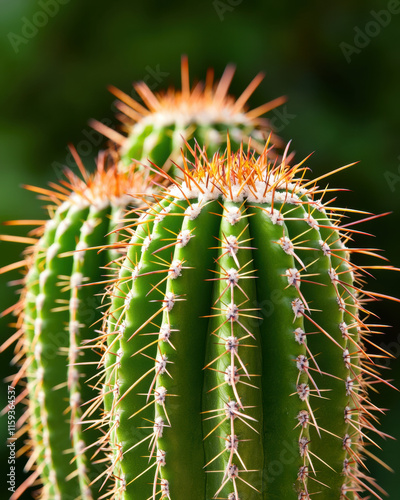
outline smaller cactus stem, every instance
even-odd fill
[[[48,249],[46,257],[46,268],[40,275],[40,292],[37,298],[37,317],[35,327],[35,350],[39,350],[38,368],[40,389],[38,393],[38,398],[41,411],[41,420],[43,424],[43,442],[45,449],[45,458],[50,468],[49,483],[53,485],[56,491],[56,497],[66,495],[79,496],[79,490],[78,481],[74,474],[75,469],[73,464],[67,462],[58,452],[60,448],[71,454],[72,459],[73,449],[69,431],[69,424],[65,419],[60,417],[68,412],[69,394],[67,384],[67,362],[61,364],[57,355],[61,352],[67,357],[68,352],[63,352],[69,341],[69,335],[66,330],[69,320],[69,308],[63,292],[62,280],[67,280],[69,285],[73,260],[71,256],[60,258],[59,255],[68,250],[74,245],[76,235],[87,215],[88,209],[69,205],[65,216],[56,229],[54,242]],[[67,482],[65,479],[73,475]]]

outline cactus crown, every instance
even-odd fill
[[[226,130],[230,131],[232,139],[238,147],[241,142],[247,143],[249,137],[253,137],[253,147],[261,151],[264,143],[271,130],[271,126],[268,120],[260,117],[285,102],[286,97],[280,97],[251,110],[246,109],[246,103],[263,79],[263,73],[258,74],[237,99],[227,93],[235,71],[233,66],[227,66],[220,80],[214,83],[213,70],[209,69],[205,83],[199,82],[191,88],[187,58],[183,57],[181,66],[182,90],[171,89],[154,93],[143,81],[133,84],[136,91],[143,101],[143,105],[123,92],[112,86],[110,90],[118,99],[115,105],[120,112],[119,116],[125,136],[95,120],[90,121],[93,127],[120,146],[121,161],[128,166],[132,158],[143,161],[149,159],[161,167],[167,162],[171,153],[176,153],[183,145],[184,140],[189,140],[194,134],[199,143],[206,145],[209,153],[213,153],[226,139]],[[273,141],[276,146],[282,146],[282,141],[273,134]]]

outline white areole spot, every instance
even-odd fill
[[[227,476],[229,479],[233,479],[239,477],[239,471],[238,467],[234,464],[229,464],[228,462],[227,471],[226,469]]]
[[[328,271],[328,273],[332,283],[334,283],[338,281],[338,275],[334,269],[332,268],[331,267]]]
[[[169,269],[169,278],[172,279],[177,279],[182,273],[182,263],[180,260],[176,259],[174,260],[173,260]]]
[[[51,274],[51,272],[49,269],[45,269],[47,270],[42,271],[39,276],[39,284],[40,288],[42,288],[44,287],[47,280]]]
[[[294,251],[294,247],[293,244],[290,239],[286,236],[285,236],[281,238],[280,237],[279,243],[286,254],[291,255],[293,255]]]
[[[78,311],[80,302],[80,298],[79,300],[77,297],[74,297],[70,298],[70,310],[71,312],[75,312]]]
[[[94,230],[98,223],[98,219],[87,219],[83,224],[81,228],[81,234],[84,238],[85,237],[93,233]]]
[[[232,369],[231,365],[229,365],[226,370],[224,374],[224,378],[226,383],[230,386],[231,386],[238,383],[240,379],[240,376],[238,372],[238,369],[235,365],[232,374]]]
[[[41,333],[43,324],[43,322],[42,318],[38,317],[36,319],[35,317],[34,328],[34,334],[37,338]]]
[[[240,500],[240,498],[236,496],[237,495],[233,492],[228,495],[228,500]]]
[[[160,375],[164,374],[166,371],[167,362],[168,358],[167,355],[163,354],[164,355],[159,356],[159,353],[158,353],[156,361],[156,372]]]
[[[72,319],[69,323],[69,330],[71,335],[74,336],[78,335],[80,327],[80,325],[79,321],[73,320]]]
[[[230,336],[226,339],[225,343],[225,347],[227,351],[237,353],[238,351],[239,342],[237,337]]]
[[[131,278],[132,276],[132,280],[134,280],[138,277],[140,270],[140,264],[137,264],[132,271]]]
[[[231,268],[227,271],[226,275],[227,273],[226,281],[230,284],[236,285],[238,283],[240,276],[238,270],[234,269],[235,268]]]
[[[276,209],[272,210],[271,208],[266,208],[264,211],[268,216],[273,224],[282,226],[284,223],[284,219],[281,213]]]
[[[82,264],[84,260],[85,254],[84,249],[85,251],[88,247],[87,243],[83,240],[80,240],[77,245],[76,247],[76,251],[74,254],[74,261],[75,259],[78,263]]]
[[[165,458],[166,456],[166,452],[160,449],[157,450],[157,455],[156,460],[157,464],[161,466],[165,466],[166,462]]]
[[[323,240],[319,240],[319,244],[322,250],[324,255],[327,256],[331,254],[331,250],[329,245],[325,242]]]
[[[117,360],[117,366],[120,367],[121,365],[121,361],[123,354],[123,349],[121,348],[119,348],[117,352],[117,356],[116,354]]]
[[[130,290],[126,295],[124,301],[125,308],[128,309],[130,305],[130,303],[133,297],[133,290]]]
[[[305,401],[309,396],[310,392],[310,388],[309,388],[308,384],[303,383],[298,385],[297,386],[297,393],[301,401]]]
[[[126,320],[124,320],[119,324],[118,331],[122,336],[125,332],[126,328]]]
[[[296,363],[297,369],[301,372],[303,372],[307,370],[309,366],[309,363],[307,357],[303,355],[299,355],[296,359]]]
[[[293,312],[294,312],[296,318],[303,316],[305,308],[303,303],[298,297],[291,302]]]
[[[324,213],[324,205],[321,200],[317,200],[315,201],[311,201],[309,202],[310,204],[311,205],[319,211],[319,212]]]
[[[295,337],[295,341],[299,343],[300,344],[304,344],[306,336],[306,335],[303,329],[299,328],[298,328],[294,331]]]
[[[172,209],[172,205],[167,205],[169,206],[164,207],[157,215],[155,218],[155,223],[161,222],[171,210]]]
[[[235,435],[228,435],[225,441],[225,449],[229,451],[234,450],[236,451],[238,448],[239,440],[237,436]]]
[[[164,341],[165,342],[169,340],[171,333],[171,329],[169,324],[165,323],[161,325],[159,335],[160,340]]]
[[[75,288],[80,286],[82,284],[83,278],[84,278],[82,273],[78,272],[76,272],[71,275],[70,282],[71,288]]]
[[[285,274],[288,280],[288,282],[290,286],[295,286],[297,289],[300,285],[300,272],[295,268],[290,268],[288,269],[287,269]]]
[[[37,369],[36,374],[36,379],[39,384],[43,381],[44,375],[44,368],[41,366],[40,365]]]
[[[343,449],[348,450],[351,448],[352,442],[351,437],[347,434],[346,434],[343,439],[343,445],[342,443]]]
[[[57,243],[54,243],[48,248],[47,253],[47,261],[50,261],[54,259],[59,252],[61,247],[59,243],[55,242]]]
[[[186,216],[190,219],[188,220],[194,220],[200,215],[202,207],[201,207],[200,203],[193,203],[187,208],[184,214]]]
[[[73,408],[77,408],[80,404],[81,400],[81,394],[78,392],[76,391],[72,393],[70,399],[70,403]]]
[[[351,357],[348,349],[346,348],[343,352],[343,358],[345,365],[346,369],[350,369]]]
[[[71,225],[71,220],[67,217],[60,222],[57,229],[57,235],[59,236],[65,233]]]
[[[169,498],[170,494],[169,485],[169,481],[165,479],[161,479],[161,497],[164,498]]]
[[[308,477],[308,466],[300,466],[299,469],[298,475],[298,479],[303,482],[305,482]]]
[[[165,403],[166,396],[167,392],[167,390],[165,387],[161,386],[155,389],[155,400],[157,404],[162,405]]]
[[[225,216],[228,221],[231,225],[235,225],[236,223],[240,221],[242,215],[239,207],[227,207],[229,208],[225,208],[226,212]]]
[[[342,334],[343,339],[344,338],[348,337],[348,327],[346,323],[345,322],[341,322],[339,325],[339,328]]]
[[[172,292],[168,292],[165,294],[165,298],[163,301],[166,305],[166,309],[169,313],[171,311],[174,306],[176,298],[175,294]]]
[[[337,297],[337,299],[336,299],[339,306],[339,308],[341,311],[345,311],[346,309],[346,305],[343,298],[341,297]]]
[[[310,441],[309,441],[307,437],[304,436],[299,439],[299,444],[300,456],[302,457],[307,454],[308,450],[308,445]]]
[[[319,226],[317,222],[311,214],[308,214],[306,218],[304,220],[310,227],[316,230],[317,230]]]
[[[163,436],[164,424],[165,426],[164,420],[161,416],[157,416],[159,417],[156,417],[155,422],[153,428],[153,430],[157,438]]]
[[[42,346],[41,342],[36,342],[36,344],[34,350],[34,355],[35,359],[39,364],[42,352]]]
[[[40,312],[42,309],[45,302],[46,297],[44,293],[39,293],[36,298],[35,303],[37,311],[38,312]]]
[[[46,232],[55,230],[57,227],[57,223],[54,219],[50,219],[46,221],[45,226]],[[42,243],[42,239],[41,239],[39,243]]]
[[[310,421],[310,416],[308,411],[306,410],[300,410],[300,411],[296,417],[303,429],[307,428],[308,425]]]
[[[193,235],[192,235],[190,230],[183,230],[178,234],[177,241],[177,246],[178,248],[182,248],[186,246],[191,238],[195,236]]]
[[[346,381],[345,382],[346,390],[346,394],[347,396],[351,395],[351,394],[353,390],[354,383],[351,377],[347,377]]]
[[[227,320],[232,321],[237,321],[239,318],[239,309],[237,305],[235,304],[229,303],[226,310],[226,316]]]
[[[151,242],[151,236],[147,236],[143,241],[141,248],[141,252],[143,253],[144,252],[148,249]]]
[[[238,404],[236,401],[230,401],[226,403],[224,403],[224,405],[225,413],[227,417],[231,419],[235,419],[239,413],[239,409]]]
[[[239,248],[239,244],[237,239],[235,235],[230,235],[224,239],[222,246],[223,249],[228,250],[231,255],[235,255],[238,252]]]

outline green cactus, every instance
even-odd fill
[[[20,332],[23,336],[17,347],[17,359],[23,359],[22,366],[14,381],[26,378],[29,397],[27,413],[30,430],[31,454],[27,467],[34,467],[33,475],[20,487],[14,498],[40,476],[43,485],[42,498],[49,499],[57,498],[89,500],[101,496],[91,482],[103,469],[103,450],[93,448],[101,433],[92,425],[102,414],[91,385],[101,355],[84,343],[97,337],[96,330],[101,329],[101,298],[104,276],[111,272],[103,267],[121,257],[123,244],[117,241],[116,230],[127,208],[136,204],[132,195],[150,190],[148,171],[134,173],[140,162],[155,161],[162,166],[170,158],[178,161],[184,138],[198,137],[207,144],[210,154],[226,142],[226,131],[230,128],[237,144],[253,135],[253,145],[270,133],[269,123],[259,117],[283,101],[279,99],[251,111],[245,109],[246,102],[263,77],[258,74],[237,101],[227,94],[233,71],[229,66],[220,81],[214,84],[210,75],[203,90],[199,84],[190,90],[187,60],[182,61],[182,91],[153,95],[143,82],[136,85],[145,102],[146,108],[121,92],[113,89],[121,100],[117,105],[125,115],[123,122],[127,137],[113,131],[112,136],[119,148],[118,160],[113,152],[100,156],[94,175],[87,174],[77,154],[73,153],[84,180],[67,171],[67,177],[55,191],[32,188],[51,202],[50,219],[35,232],[39,235],[28,259],[10,267],[24,266],[28,267],[22,299],[16,309],[20,309]],[[84,431],[82,425],[82,419],[88,422]],[[100,129],[108,135],[110,130]],[[98,248],[105,251],[87,250]]]
[[[227,94],[236,68],[229,65],[219,81],[214,83],[212,70],[209,70],[205,84],[199,82],[194,88],[190,88],[188,60],[183,56],[181,65],[182,83],[182,91],[170,89],[166,92],[153,93],[144,81],[133,84],[136,92],[143,100],[146,107],[138,103],[130,96],[112,86],[110,90],[118,99],[116,106],[121,113],[119,116],[125,136],[95,120],[91,120],[91,125],[118,145],[121,158],[121,168],[129,167],[133,161],[145,163],[149,160],[159,167],[164,167],[174,174],[176,169],[171,161],[179,161],[181,148],[187,140],[194,147],[194,140],[206,147],[209,155],[226,146],[226,132],[229,131],[232,148],[237,149],[241,143],[247,144],[250,138],[254,149],[261,150],[271,130],[271,124],[262,115],[285,102],[285,97],[281,97],[251,110],[246,110],[245,106],[249,98],[264,78],[262,72],[255,77],[237,100]],[[272,132],[272,141],[275,146],[281,146],[283,141]]]
[[[346,247],[355,230],[340,223],[343,212],[332,206],[325,191],[318,188],[315,181],[305,181],[306,168],[301,163],[290,167],[284,157],[282,164],[270,163],[268,145],[259,157],[252,151],[215,155],[209,162],[202,151],[182,166],[183,183],[175,182],[149,210],[138,210],[139,221],[130,228],[132,235],[125,260],[119,262],[120,271],[111,290],[107,330],[103,338],[102,375],[98,383],[98,401],[104,401],[105,414],[98,422],[103,428],[108,421],[109,465],[107,475],[113,479],[104,494],[123,500],[170,499],[284,500],[320,498],[324,500],[360,499],[363,492],[380,498],[379,488],[362,467],[370,437],[364,432],[377,431],[367,391],[369,385],[381,381],[373,356],[366,353],[363,341],[375,329],[366,323],[366,302],[381,296],[364,290],[361,283],[368,271],[349,262],[352,250]],[[353,251],[375,255],[371,249]]]

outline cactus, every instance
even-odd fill
[[[227,94],[234,69],[229,66],[220,81],[214,84],[210,72],[204,90],[199,84],[190,90],[187,61],[184,57],[182,65],[182,91],[172,91],[156,96],[142,82],[136,85],[148,108],[113,88],[113,92],[121,99],[116,106],[125,114],[122,120],[127,133],[127,138],[112,130],[111,137],[118,145],[118,161],[115,154],[100,155],[95,174],[88,175],[74,149],[73,153],[82,175],[82,180],[67,170],[67,178],[54,190],[32,188],[52,203],[49,209],[50,219],[35,232],[38,236],[28,259],[9,267],[28,266],[21,302],[13,310],[20,313],[18,333],[24,335],[17,345],[16,360],[22,359],[22,366],[14,380],[27,379],[28,406],[27,413],[31,453],[27,468],[33,466],[34,472],[12,498],[17,498],[22,491],[40,477],[43,484],[42,497],[46,499],[59,498],[89,500],[100,495],[90,483],[102,470],[102,451],[92,448],[99,438],[99,431],[88,422],[86,431],[82,430],[82,419],[96,421],[101,413],[97,403],[91,404],[93,379],[100,355],[84,344],[89,339],[97,338],[96,329],[101,328],[101,296],[106,265],[120,257],[123,245],[117,242],[115,231],[127,207],[136,203],[132,195],[150,190],[148,170],[137,173],[139,162],[156,161],[162,166],[170,158],[177,160],[184,138],[190,139],[196,130],[196,136],[205,141],[211,154],[224,142],[226,130],[231,128],[237,144],[254,136],[253,145],[270,132],[268,123],[258,117],[283,101],[279,99],[251,111],[245,111],[246,101],[263,78],[259,74],[236,101]],[[101,131],[110,136],[110,130],[94,124]],[[104,252],[87,251],[98,248]]]
[[[134,88],[147,107],[136,102],[133,98],[112,86],[108,89],[119,99],[115,104],[120,113],[119,118],[126,136],[95,120],[90,121],[92,126],[118,145],[121,158],[121,170],[129,166],[133,160],[144,163],[149,160],[160,167],[165,167],[174,175],[175,168],[171,161],[179,161],[181,148],[187,140],[192,144],[194,139],[207,148],[208,154],[212,155],[220,148],[225,149],[226,131],[229,130],[232,147],[237,149],[241,143],[248,143],[251,137],[253,148],[261,150],[271,130],[271,124],[262,115],[285,102],[285,97],[280,97],[251,110],[246,110],[245,106],[249,98],[263,79],[263,73],[258,74],[243,92],[239,98],[235,99],[227,93],[235,71],[234,66],[228,64],[219,82],[214,83],[212,69],[208,71],[205,84],[199,83],[190,89],[189,70],[187,57],[182,57],[181,69],[182,79],[182,91],[171,90],[154,94],[145,82],[134,83]],[[282,146],[282,140],[272,133],[272,141],[275,146]]]
[[[185,161],[181,169],[182,182],[175,181],[150,209],[136,211],[140,219],[128,229],[132,234],[125,261],[119,261],[119,273],[109,291],[108,327],[103,336],[102,372],[97,385],[105,413],[98,423],[103,429],[108,422],[108,472],[102,475],[113,479],[104,495],[123,500],[169,499],[283,500],[320,498],[325,500],[360,499],[364,493],[380,498],[381,489],[367,474],[363,459],[373,455],[368,448],[370,431],[383,435],[375,426],[377,418],[368,397],[368,386],[383,381],[377,373],[377,359],[366,351],[364,343],[377,328],[368,324],[367,302],[384,296],[363,289],[362,283],[370,268],[363,268],[349,261],[351,253],[377,255],[375,250],[346,247],[355,232],[352,225],[340,224],[345,210],[336,209],[328,198],[329,189],[318,189],[317,180],[305,181],[307,169],[300,163],[290,167],[285,154],[282,163],[270,162],[268,143],[260,157],[251,150],[231,153],[228,143],[227,153],[208,160],[204,151],[196,150],[194,160]]]

